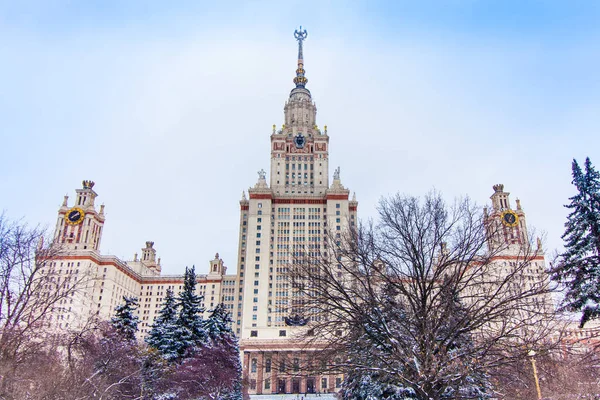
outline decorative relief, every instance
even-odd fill
[[[315,145],[315,151],[327,151],[327,143],[321,142],[316,142]]]
[[[274,142],[273,145],[273,150],[276,151],[284,151],[285,149],[285,142]]]
[[[310,146],[305,146],[301,148],[299,148],[294,145],[295,146],[290,146],[290,153],[306,153],[306,154],[310,153]]]

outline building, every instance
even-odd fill
[[[308,34],[301,30],[295,32],[298,48],[298,63],[293,87],[284,106],[284,121],[280,128],[274,126],[270,135],[271,155],[269,181],[264,170],[258,171],[258,181],[240,199],[240,213],[237,270],[236,275],[226,275],[227,269],[218,254],[210,261],[209,274],[198,276],[197,294],[204,296],[204,305],[208,310],[221,302],[231,311],[235,331],[240,340],[244,371],[250,394],[335,392],[341,385],[342,375],[312,373],[305,366],[310,365],[311,352],[320,350],[316,347],[308,348],[297,336],[310,322],[302,310],[303,301],[289,280],[289,269],[299,257],[327,253],[327,238],[339,239],[344,231],[356,224],[358,203],[341,181],[339,168],[335,169],[330,183],[329,158],[329,138],[327,128],[317,126],[317,109],[308,90],[304,67],[303,44]],[[63,255],[51,263],[59,286],[67,287],[78,281],[83,281],[83,288],[55,309],[49,324],[56,329],[80,328],[91,316],[107,320],[125,295],[139,297],[140,336],[144,336],[149,330],[162,305],[166,290],[170,288],[177,294],[183,288],[183,275],[161,275],[161,262],[151,241],[146,242],[140,253],[125,261],[99,252],[105,219],[103,206],[96,210],[94,182],[84,180],[73,205],[69,205],[67,195],[58,213],[55,240],[65,247]],[[514,249],[528,242],[525,214],[518,200],[514,211],[503,186],[495,184],[491,210],[486,213],[486,222],[492,226],[499,242],[514,244]],[[545,269],[543,253],[540,244],[530,270],[532,277],[542,275]],[[498,256],[496,261],[507,271],[515,256],[510,251]]]
[[[240,202],[240,226],[238,256],[238,269],[239,295],[236,307],[236,322],[250,394],[332,392],[341,384],[341,376],[308,375],[301,366],[306,364],[311,350],[294,337],[307,321],[302,321],[302,299],[292,286],[287,272],[296,259],[328,252],[326,237],[340,237],[347,227],[356,223],[357,201],[341,183],[339,168],[335,170],[331,185],[329,179],[329,138],[326,126],[321,130],[317,124],[317,110],[306,84],[303,54],[303,43],[307,31],[295,31],[295,37],[298,42],[298,63],[293,88],[284,106],[284,123],[279,130],[274,126],[270,137],[271,147],[270,180],[267,184],[265,171],[260,171],[257,183]]]
[[[308,34],[303,30],[294,32],[298,43],[298,64],[293,88],[284,107],[284,122],[279,130],[274,125],[270,136],[271,150],[270,183],[262,169],[258,174],[258,182],[241,198],[237,275],[226,275],[226,268],[217,254],[210,264],[209,274],[198,276],[198,294],[204,296],[204,305],[208,310],[221,301],[230,310],[234,321],[234,330],[239,337],[250,393],[280,393],[333,392],[341,383],[341,376],[304,376],[298,366],[306,360],[308,350],[294,338],[296,332],[302,329],[302,301],[292,287],[287,275],[290,265],[307,250],[311,256],[327,251],[326,236],[339,237],[348,226],[356,223],[357,201],[341,183],[339,168],[335,170],[331,184],[329,176],[329,139],[327,128],[320,129],[316,122],[317,110],[306,84],[302,45]],[[96,210],[94,182],[85,180],[73,204],[69,205],[66,195],[58,214],[54,240],[64,246],[63,255],[51,264],[60,286],[72,285],[75,281],[83,281],[83,289],[74,294],[72,299],[55,310],[51,324],[57,329],[82,327],[91,316],[107,320],[125,295],[139,298],[140,336],[147,334],[160,308],[166,291],[169,287],[176,293],[183,288],[183,276],[161,275],[161,260],[157,257],[153,242],[147,241],[140,254],[126,261],[99,252],[105,218],[103,206]]]
[[[98,211],[95,205],[97,194],[93,189],[95,182],[84,180],[81,189],[76,190],[77,195],[73,206],[69,206],[66,195],[58,214],[54,240],[62,246],[61,256],[51,263],[50,269],[58,287],[64,290],[77,283],[78,290],[71,293],[69,300],[61,300],[58,308],[54,310],[48,322],[51,327],[59,329],[75,329],[83,327],[90,318],[108,319],[113,315],[115,306],[121,303],[123,296],[133,296],[139,299],[140,336],[147,333],[160,309],[167,289],[172,289],[176,295],[183,288],[183,275],[161,275],[161,260],[157,257],[153,242],[147,241],[141,251],[141,257],[136,253],[131,260],[125,261],[113,256],[102,255],[99,250],[105,218],[103,204]],[[222,302],[231,310],[234,305],[234,291],[236,276],[226,274],[226,267],[217,253],[214,259],[210,261],[209,274],[198,276],[197,294],[204,296],[204,306],[207,310]]]

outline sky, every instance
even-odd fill
[[[269,171],[271,126],[283,124],[283,106],[294,83],[297,48],[293,33],[301,24],[309,33],[303,49],[308,86],[318,107],[317,125],[327,125],[330,138],[330,175],[340,165],[342,183],[358,196],[360,219],[375,218],[377,201],[396,192],[418,196],[437,189],[449,200],[467,195],[481,205],[489,204],[493,184],[503,183],[513,202],[519,197],[530,227],[544,237],[547,254],[561,249],[568,198],[575,193],[571,180],[571,160],[589,158],[600,169],[600,3],[593,1],[364,1],[209,2],[195,1],[0,1],[0,208],[8,217],[53,229],[65,193],[72,203],[83,179],[96,181],[97,204],[106,204],[106,220],[100,251],[129,260],[150,240],[154,241],[165,274],[182,274],[185,266],[195,265],[200,273],[208,270],[208,262],[218,252],[231,272],[235,271],[239,220],[239,201],[243,191],[256,183],[259,169]]]

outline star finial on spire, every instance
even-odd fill
[[[304,88],[308,80],[304,75],[305,71],[303,67],[303,42],[307,37],[307,32],[301,25],[299,30],[295,30],[294,36],[298,42],[298,67],[296,71],[296,76],[293,81],[296,85],[297,88]]]

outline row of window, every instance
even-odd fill
[[[287,380],[282,378],[278,379],[278,393],[286,393],[287,389]],[[291,391],[300,392],[300,383],[298,378],[294,378],[292,381],[293,386]],[[321,390],[325,392],[328,388],[328,378],[321,378]],[[268,390],[271,389],[271,378],[264,379],[264,389]],[[257,384],[256,379],[250,379],[250,390],[256,390]],[[335,380],[337,389],[341,388],[342,381],[342,377],[336,377]]]

